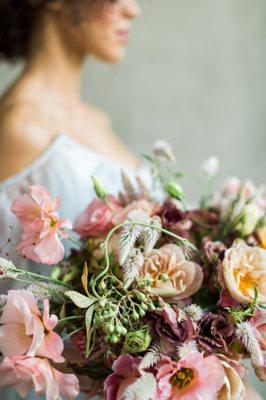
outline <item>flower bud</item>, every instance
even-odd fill
[[[112,343],[116,344],[119,340],[119,336],[117,334],[113,333],[112,334],[110,339]]]
[[[172,197],[176,199],[181,201],[182,200],[184,196],[184,192],[181,186],[177,183],[173,181],[171,181],[166,185],[165,189],[168,194]]]
[[[96,177],[92,176],[93,187],[95,192],[98,197],[105,201],[107,200],[107,195],[105,187],[103,185]]]
[[[114,324],[113,323],[109,323],[108,327],[108,331],[111,333],[113,333],[115,330]]]
[[[134,321],[138,321],[139,319],[139,314],[135,311],[133,311],[132,316],[132,320]]]

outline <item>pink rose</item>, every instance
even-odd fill
[[[225,373],[220,360],[216,356],[212,355],[207,357],[197,351],[192,351],[177,362],[176,362],[165,356],[162,359],[156,366],[157,374],[158,390],[156,400],[217,400],[217,395],[224,383]]]
[[[255,334],[260,344],[262,350],[266,350],[266,310],[262,309],[256,309],[252,318],[251,321],[250,321],[255,328]]]
[[[18,393],[22,397],[26,397],[29,391],[34,388],[37,396],[45,395],[47,400],[59,400],[60,395],[69,400],[73,400],[79,395],[79,383],[77,378],[75,375],[62,373],[51,366],[48,360],[43,358],[27,357],[5,357],[0,367],[0,388],[6,386],[12,386]]]
[[[112,219],[115,213],[121,209],[120,205],[114,196],[108,196],[110,207],[101,199],[98,198],[91,202],[88,206],[78,217],[74,225],[74,229],[80,236],[85,237],[92,237],[96,238],[105,235],[114,225]]]
[[[140,210],[144,212],[149,216],[152,216],[157,207],[155,204],[143,199],[144,200],[134,201],[130,204],[115,214],[112,220],[114,225],[117,225],[124,222],[130,212],[134,210]]]
[[[64,346],[61,337],[53,331],[57,323],[57,319],[56,315],[49,315],[49,301],[44,299],[43,306],[43,313],[42,316],[37,306],[35,298],[31,292],[24,290],[12,290],[8,292],[7,301],[0,319],[0,349],[4,356],[8,357],[17,356],[22,356],[26,355],[32,357],[37,356],[50,358],[56,362],[63,362],[64,358],[61,355]]]
[[[53,199],[45,187],[41,185],[35,185],[29,187],[30,193],[17,196],[11,207],[11,211],[16,215],[20,222],[22,229],[22,241],[17,248],[18,252],[25,257],[34,261],[46,264],[55,264],[62,260],[65,251],[60,239],[69,236],[62,228],[72,229],[72,224],[68,219],[60,218],[56,211],[60,204],[60,198]]]

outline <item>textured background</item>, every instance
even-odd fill
[[[143,12],[142,18],[135,23],[135,28],[129,46],[127,58],[124,62],[114,66],[106,66],[90,59],[85,66],[82,90],[85,99],[105,109],[111,116],[115,130],[132,150],[140,154],[148,149],[156,138],[165,138],[173,143],[180,168],[190,171],[196,171],[204,158],[211,154],[217,154],[221,161],[221,176],[232,174],[251,179],[259,183],[265,181],[266,161],[266,87],[265,82],[266,60],[266,0],[140,0]],[[20,68],[0,65],[0,90],[4,89]],[[261,384],[260,390],[266,399],[266,392]]]

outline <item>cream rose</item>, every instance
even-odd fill
[[[145,263],[140,271],[140,276],[149,276],[153,281],[151,290],[153,294],[166,298],[174,298],[177,300],[185,299],[197,292],[201,285],[203,280],[203,273],[201,267],[196,263],[189,261],[187,261],[181,248],[174,244],[167,244],[158,249],[154,250],[148,255]]]
[[[217,400],[242,400],[246,399],[246,392],[245,387],[241,378],[235,369],[226,361],[222,359],[221,358],[221,363],[224,369],[225,375],[225,381],[223,386],[218,395]]]
[[[231,248],[226,251],[222,266],[222,271],[225,283],[226,286],[232,297],[241,304],[249,304],[254,298],[254,285],[257,289],[258,293],[258,302],[261,304],[266,303],[266,250],[261,248],[248,246],[243,240],[236,240],[233,244]]]

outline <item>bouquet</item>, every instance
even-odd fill
[[[48,400],[75,399],[81,391],[88,400],[98,395],[106,400],[230,400],[246,399],[243,381],[247,373],[242,361],[248,357],[259,379],[266,380],[266,193],[264,187],[256,187],[250,182],[242,183],[236,178],[228,178],[217,190],[213,189],[219,161],[213,157],[205,162],[198,178],[202,192],[199,206],[188,208],[180,181],[184,174],[179,172],[170,146],[161,141],[155,145],[153,154],[145,157],[151,164],[151,187],[147,188],[141,177],[133,179],[122,171],[123,188],[117,197],[109,193],[96,177],[92,177],[96,197],[78,217],[73,226],[69,220],[59,216],[60,199],[52,197],[45,187],[38,185],[31,186],[28,192],[17,196],[10,209],[17,216],[22,228],[21,241],[15,248],[22,257],[52,266],[46,276],[18,268],[6,257],[0,259],[0,280],[14,279],[20,287],[0,296],[0,349],[2,356],[0,367],[0,387],[13,386],[22,398],[33,388],[37,395],[45,395]],[[73,244],[66,256],[62,239],[68,239]]]

